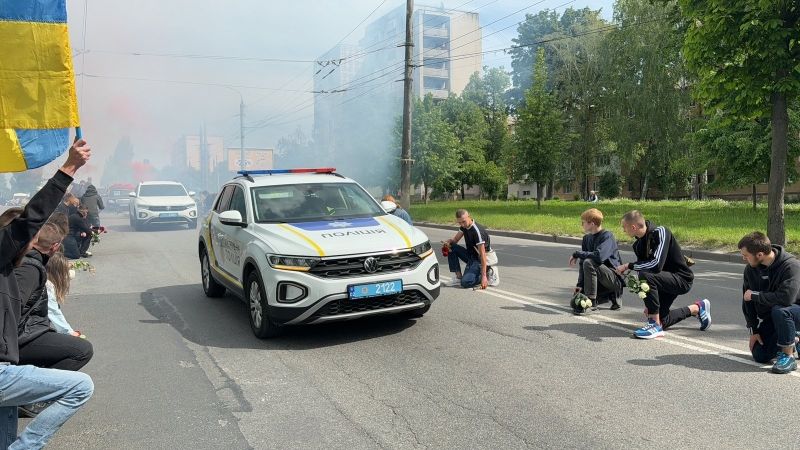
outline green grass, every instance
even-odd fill
[[[641,211],[645,218],[671,229],[683,247],[719,251],[737,251],[736,245],[742,236],[756,230],[766,232],[767,204],[760,203],[755,213],[750,202],[731,202],[719,200],[699,201],[651,201],[609,200],[593,205],[604,213],[604,228],[611,230],[620,242],[633,242],[630,238],[621,231],[620,219],[625,212],[635,209]],[[593,206],[586,202],[570,202],[554,200],[542,203],[542,208],[538,211],[535,201],[476,201],[432,202],[427,205],[415,203],[411,205],[410,213],[413,220],[456,225],[455,211],[460,208],[467,209],[476,221],[487,228],[498,230],[514,230],[562,236],[582,237],[583,233],[580,223],[580,214]],[[794,226],[800,218],[800,204],[786,204],[785,215],[788,250],[795,254],[800,253],[800,229]]]

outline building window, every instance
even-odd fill
[[[571,194],[573,189],[572,190],[572,185],[568,185],[564,187],[564,193],[567,194]]]
[[[522,191],[522,195],[525,196],[529,196],[531,195],[531,191],[527,190],[529,191]]]
[[[715,174],[711,173],[710,172],[707,176],[707,183],[713,183],[715,180]]]
[[[592,191],[593,189],[596,193],[599,189],[598,188],[598,182],[594,181],[596,182],[593,182],[592,187]]]
[[[633,192],[634,190],[634,181],[631,179],[629,179],[628,182],[628,190],[629,192]]]

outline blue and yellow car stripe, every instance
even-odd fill
[[[291,232],[305,240],[307,242],[318,252],[319,256],[324,257],[325,255],[323,249],[310,238],[304,234],[289,226],[285,224],[277,224],[281,227]]]

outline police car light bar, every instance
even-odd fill
[[[245,177],[253,175],[264,175],[283,174],[306,173],[334,173],[336,169],[334,168],[298,168],[294,169],[283,169],[261,170],[254,170],[250,171],[244,170],[236,172]]]

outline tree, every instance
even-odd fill
[[[414,98],[412,118],[412,144],[411,148],[414,159],[411,176],[412,182],[417,185],[422,185],[425,203],[429,201],[428,190],[432,187],[434,195],[451,192],[458,182],[454,176],[458,168],[459,153],[457,148],[459,144],[458,139],[447,122],[443,118],[441,108],[437,106],[431,94],[427,94],[423,100]],[[402,126],[402,120],[399,116],[396,120],[395,133],[395,146],[398,154],[401,146]]]
[[[769,117],[771,125],[771,162],[769,176],[767,233],[772,243],[785,244],[784,201],[787,167],[789,163],[788,141],[789,127],[788,102],[800,94],[800,48],[796,45],[800,38],[800,10],[794,0],[704,0],[678,0],[687,31],[683,48],[690,68],[697,75],[696,97],[709,108],[722,110],[724,121],[749,120]]]
[[[640,199],[645,200],[650,185],[655,183],[665,197],[686,187],[686,180],[691,172],[688,144],[684,138],[689,131],[688,113],[691,102],[687,70],[680,49],[684,34],[671,23],[662,19],[674,8],[674,4],[653,4],[648,0],[616,0],[613,21],[619,26],[604,39],[602,51],[604,63],[601,82],[604,88],[602,108],[608,119],[609,130],[614,137],[617,154],[625,165],[642,175]]]
[[[13,197],[13,193],[25,193],[33,195],[38,191],[43,184],[44,181],[43,176],[43,168],[40,168],[14,173],[11,178],[10,183]]]
[[[481,174],[479,169],[485,165],[484,149],[489,143],[486,137],[488,130],[488,125],[485,121],[481,108],[476,104],[461,97],[457,97],[451,93],[449,97],[438,105],[442,111],[442,118],[450,124],[452,130],[459,142],[458,150],[460,155],[459,168],[454,175],[459,181],[463,201],[466,188],[477,185]]]
[[[716,177],[709,187],[719,189],[737,189],[749,185],[753,185],[753,205],[756,210],[755,185],[767,182],[770,178],[771,162],[771,138],[772,134],[769,121],[765,119],[746,121],[726,122],[722,116],[715,114],[704,123],[702,128],[692,134],[693,145],[704,150],[699,154],[702,167],[715,169]],[[790,129],[788,155],[792,160],[800,155],[800,140],[797,136],[800,131],[800,116],[795,108],[790,108]],[[787,167],[787,185],[798,179],[798,174],[793,163]]]
[[[289,136],[279,139],[276,146],[275,163],[275,168],[285,169],[301,167],[308,167],[313,166],[314,156],[314,142],[305,135],[298,126]]]
[[[544,49],[540,48],[538,54],[533,74],[531,87],[525,91],[525,107],[519,108],[514,137],[514,144],[509,164],[513,179],[521,179],[523,175],[527,175],[529,180],[537,183],[537,208],[541,208],[543,193],[542,187],[553,180],[559,160],[569,145],[568,120],[562,111],[558,109],[555,96],[546,91],[547,73],[544,56]]]
[[[119,140],[114,152],[106,162],[101,180],[101,184],[107,186],[116,183],[136,183],[135,175],[131,165],[134,156],[134,152],[131,140],[129,136],[123,136]]]
[[[612,199],[619,197],[624,180],[615,170],[609,170],[600,175],[598,185],[600,193],[604,198]]]
[[[553,35],[545,37],[548,42],[545,54],[551,53],[553,71],[548,73],[552,80],[553,89],[558,94],[559,107],[563,108],[571,120],[571,130],[578,135],[571,142],[571,148],[563,162],[561,173],[564,178],[562,182],[577,179],[584,197],[588,196],[590,179],[595,175],[596,162],[600,154],[606,151],[608,132],[605,122],[603,100],[605,90],[600,81],[603,68],[601,49],[602,42],[609,29],[608,23],[599,16],[600,12],[586,8],[582,10],[566,10],[561,20],[569,25]]]
[[[503,158],[503,152],[509,140],[507,118],[507,106],[504,94],[510,85],[509,75],[502,66],[497,68],[490,68],[485,65],[483,78],[476,72],[470,78],[462,93],[462,98],[478,105],[483,113],[488,129],[484,154],[487,161],[493,161],[499,164]]]

